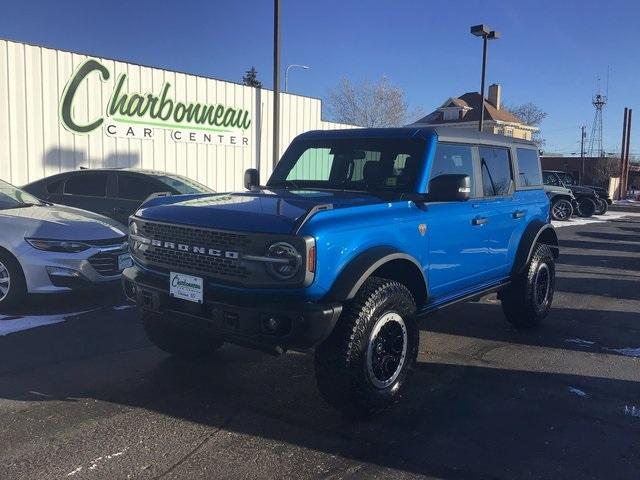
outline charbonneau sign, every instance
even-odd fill
[[[65,87],[60,102],[60,118],[65,128],[74,133],[86,135],[102,126],[106,135],[110,137],[153,139],[156,128],[168,130],[171,138],[178,142],[239,146],[248,146],[248,136],[243,132],[251,126],[251,119],[247,111],[221,105],[179,102],[171,98],[171,84],[166,82],[157,93],[139,93],[126,91],[127,74],[120,74],[117,80],[103,115],[86,122],[80,122],[73,117],[74,98],[83,82],[90,81],[89,75],[96,71],[102,81],[110,80],[111,74],[107,68],[96,59],[88,59],[79,66]]]

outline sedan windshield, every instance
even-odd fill
[[[197,182],[185,177],[169,175],[158,175],[156,178],[161,182],[183,194],[213,193],[213,190]]]
[[[10,184],[0,180],[0,210],[30,206],[35,205],[43,205],[44,203],[25,191],[19,189]]]
[[[278,187],[294,189],[317,189],[380,192],[416,193],[419,174],[425,150],[424,140],[415,139],[373,138],[337,138],[335,139],[317,139],[303,140],[293,143],[276,167],[267,184],[268,187]]]

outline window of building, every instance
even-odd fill
[[[441,175],[450,174],[464,174],[469,176],[471,184],[471,193],[475,192],[474,187],[473,162],[472,148],[470,145],[454,144],[443,144],[438,144],[432,164],[430,179],[433,179]]]
[[[100,197],[106,197],[106,192],[108,173],[95,173],[85,173],[73,175],[66,181],[65,186],[64,193],[67,194]]]
[[[511,192],[513,181],[512,171],[509,152],[507,148],[493,147],[479,147],[481,165],[483,196],[502,196],[509,195]]]
[[[518,148],[517,151],[519,174],[517,180],[518,186],[530,186],[539,185],[542,183],[542,179],[538,154],[536,150],[530,149]]]

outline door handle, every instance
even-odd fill
[[[526,210],[517,210],[513,212],[513,217],[514,219],[518,219],[524,217],[526,213]]]
[[[472,225],[477,226],[487,224],[489,220],[485,217],[474,217],[476,218],[472,219]]]

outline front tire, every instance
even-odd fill
[[[570,201],[563,198],[561,198],[552,202],[551,207],[551,215],[553,220],[566,221],[570,219],[573,214],[573,207]]]
[[[6,252],[0,252],[0,311],[5,311],[20,304],[27,294],[26,282],[24,276],[21,266],[15,258]]]
[[[373,276],[365,282],[351,303],[347,305],[332,334],[316,349],[315,356],[316,379],[320,392],[330,405],[351,417],[365,418],[380,412],[397,401],[404,385],[415,364],[418,348],[419,334],[414,315],[416,308],[413,297],[407,288],[398,282]]]
[[[596,203],[596,209],[594,213],[594,215],[604,215],[607,213],[608,209],[608,204],[605,199],[599,198]]]
[[[579,216],[584,218],[591,217],[596,211],[596,204],[594,200],[588,197],[584,197],[578,201],[578,206],[577,211]]]
[[[547,315],[551,307],[555,288],[555,261],[549,246],[545,244],[536,244],[531,260],[524,270],[514,278],[511,285],[501,293],[502,308],[507,320],[517,328],[536,328]]]
[[[206,357],[222,346],[224,342],[221,339],[180,327],[170,320],[162,316],[148,312],[143,312],[142,320],[144,329],[148,339],[156,346],[162,350],[177,357],[185,359],[196,359]]]

